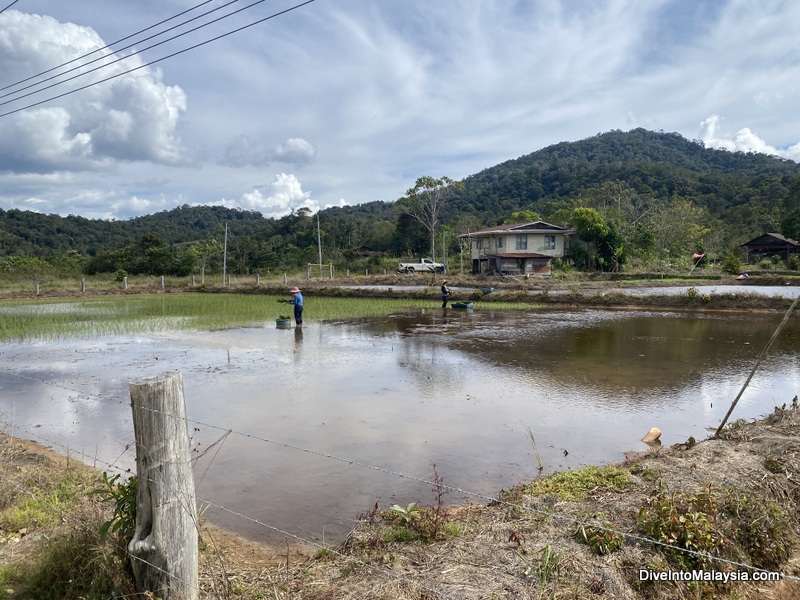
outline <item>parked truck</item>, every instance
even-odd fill
[[[446,269],[445,264],[433,262],[431,259],[423,258],[419,262],[411,263],[400,263],[398,269],[398,273],[432,272],[443,273]]]

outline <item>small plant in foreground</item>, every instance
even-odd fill
[[[538,464],[538,470],[541,471],[543,470],[543,463],[536,444],[535,438],[531,429],[528,426],[527,430],[532,446],[536,455],[537,460]]]
[[[619,549],[622,545],[625,539],[623,534],[611,530],[611,525],[604,522],[598,525],[579,523],[576,527],[573,533],[574,539],[580,543],[586,544],[595,554],[602,555],[609,554]]]
[[[415,502],[410,503],[406,507],[396,504],[382,514],[386,518],[394,523],[396,527],[387,532],[389,538],[385,541],[405,541],[410,538],[415,538],[424,542],[429,542],[441,538],[444,534],[459,535],[461,528],[447,522],[444,504],[444,496],[449,492],[443,484],[443,480],[433,463],[433,473],[432,490],[434,494],[434,505],[429,507],[421,507]]]
[[[542,598],[547,589],[547,584],[557,574],[562,559],[563,553],[555,551],[549,543],[540,549],[539,554],[538,564],[534,565],[532,561],[527,558],[520,552],[517,553],[522,560],[526,567],[524,573],[527,575],[534,574],[539,585],[539,598]]]
[[[791,521],[785,510],[775,502],[764,502],[746,495],[730,491],[724,504],[724,511],[735,520],[734,539],[748,554],[752,563],[758,567],[770,570],[777,570],[785,564],[793,549]]]
[[[101,487],[94,489],[90,493],[96,495],[103,501],[113,504],[113,514],[111,518],[102,524],[100,531],[101,537],[105,540],[109,533],[117,535],[125,546],[135,533],[136,517],[137,477],[132,477],[125,482],[121,482],[119,473],[109,478],[107,473],[103,473],[100,481]]]
[[[418,507],[416,502],[411,502],[407,507],[403,507],[397,504],[393,505],[390,510],[397,514],[405,525],[411,525],[415,519],[419,517],[421,509]]]
[[[727,529],[721,521],[715,490],[709,485],[703,487],[701,491],[693,495],[677,492],[669,494],[660,493],[649,499],[639,511],[637,525],[640,532],[654,540],[673,547],[661,547],[665,555],[683,568],[689,570],[707,565],[709,559],[694,553],[717,555],[727,541]]]

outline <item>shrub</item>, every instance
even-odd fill
[[[637,521],[638,530],[651,539],[674,547],[661,547],[664,554],[681,568],[687,570],[705,566],[710,561],[705,556],[681,551],[680,549],[696,552],[717,555],[727,541],[728,531],[721,521],[715,490],[709,485],[694,495],[676,492],[670,494],[660,493],[650,498],[644,506],[640,508]]]
[[[722,268],[724,272],[731,274],[739,274],[741,271],[741,262],[737,256],[731,251],[725,258],[722,264]]]

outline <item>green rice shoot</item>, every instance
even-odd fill
[[[288,296],[249,294],[201,294],[182,293],[108,297],[42,299],[36,300],[14,300],[0,302],[0,341],[8,342],[41,339],[84,338],[143,333],[155,333],[182,330],[215,330],[263,325],[276,319],[280,316],[292,314],[293,307],[283,302]],[[310,297],[306,296],[304,316],[307,322],[380,316],[394,314],[409,310],[438,309],[430,299]],[[514,308],[513,303],[502,308]]]

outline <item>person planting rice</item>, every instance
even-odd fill
[[[290,291],[293,295],[291,300],[287,302],[294,305],[294,316],[296,324],[298,327],[302,326],[303,320],[302,321],[303,305],[303,297],[300,290],[295,286]]]
[[[448,300],[450,295],[450,291],[447,285],[447,280],[443,280],[441,286],[442,308],[446,308]]]

